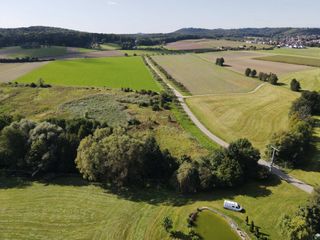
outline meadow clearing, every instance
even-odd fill
[[[289,55],[307,57],[320,58],[320,48],[313,47],[313,48],[298,49],[288,48],[276,48],[272,50],[264,51],[258,51],[264,53],[268,53],[278,55]]]
[[[243,221],[247,215],[260,227],[260,231],[268,235],[272,239],[290,240],[280,236],[279,224],[284,213],[290,214],[296,211],[297,207],[306,201],[307,194],[286,183],[273,179],[266,184],[253,182],[235,190],[218,190],[210,194],[198,194],[191,196],[180,195],[174,192],[158,189],[135,189],[119,192],[113,192],[107,188],[103,188],[98,185],[90,184],[78,178],[61,178],[49,183],[41,183],[24,181],[13,177],[1,179],[0,184],[0,208],[1,212],[0,225],[0,238],[5,239],[55,239],[59,233],[59,239],[108,239],[112,240],[133,239],[170,239],[161,224],[165,216],[169,216],[173,219],[175,229],[188,232],[186,220],[189,214],[198,208],[205,206],[215,208],[233,218],[244,230],[248,230]],[[241,203],[247,209],[245,214],[228,211],[223,209],[223,199],[232,199]]]
[[[47,83],[54,85],[67,86],[91,86],[102,87],[117,88],[128,87],[137,90],[146,89],[156,91],[161,91],[161,86],[152,78],[151,74],[144,64],[141,57],[118,57],[116,58],[82,59],[79,59],[67,61],[54,61],[19,78],[15,81],[22,83],[28,83],[35,82],[41,78]]]
[[[240,74],[234,72],[225,67],[220,67],[193,54],[188,54],[186,55],[175,55],[155,56],[151,57],[160,65],[168,71],[176,80],[184,85],[193,95],[210,94],[235,93],[248,92],[253,90],[262,83],[254,79],[248,78]]]
[[[167,49],[172,50],[187,50],[208,49],[216,49],[224,47],[226,48],[230,47],[232,48],[236,48],[245,46],[248,47],[253,46],[259,48],[268,47],[267,45],[257,44],[249,44],[244,42],[227,40],[221,39],[222,40],[210,39],[194,39],[190,40],[183,40],[175,42],[169,43],[165,46]]]
[[[192,97],[186,99],[187,104],[205,126],[211,131],[225,141],[230,142],[236,139],[245,137],[251,141],[255,147],[263,150],[268,141],[273,134],[282,130],[286,130],[288,126],[288,114],[292,101],[298,98],[299,94],[293,92],[281,87],[266,84],[253,93],[241,94],[228,94],[198,97]]]
[[[264,61],[259,60],[266,58],[271,56],[262,53],[245,51],[240,51],[232,52],[226,51],[228,52],[222,52],[208,53],[198,54],[198,56],[211,62],[215,62],[216,58],[223,57],[225,60],[226,67],[230,68],[232,70],[241,74],[244,74],[246,68],[254,69],[258,72],[264,72],[269,73],[271,72],[281,76],[282,75],[290,73],[313,69],[313,68],[306,66],[302,66],[297,64],[279,63]]]

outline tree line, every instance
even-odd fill
[[[201,191],[209,191],[216,188],[235,187],[244,183],[249,179],[265,179],[268,175],[268,171],[257,164],[261,154],[256,150],[247,139],[241,139],[231,143],[228,149],[219,149],[212,152],[207,156],[197,159],[192,159],[187,156],[175,159],[167,149],[161,150],[153,135],[141,136],[132,132],[127,128],[111,128],[107,124],[87,119],[49,119],[43,122],[35,122],[25,119],[16,119],[11,116],[0,115],[0,168],[15,172],[24,172],[27,176],[40,178],[49,173],[77,173],[87,180],[99,182],[106,184],[112,184],[119,187],[136,185],[143,186],[147,183],[161,184],[177,190],[183,193],[193,193]]]
[[[304,91],[298,99],[294,101],[291,107],[289,115],[289,131],[284,131],[274,134],[270,142],[267,147],[266,154],[269,157],[272,151],[271,146],[275,146],[279,151],[277,154],[277,163],[281,165],[285,165],[290,167],[294,167],[305,164],[304,163],[305,156],[310,148],[311,140],[312,142],[313,126],[315,123],[312,117],[314,115],[320,115],[320,93],[316,92]]]
[[[277,75],[273,73],[269,73],[259,72],[258,77],[259,80],[266,82],[268,82],[273,85],[277,85],[279,80]],[[257,77],[257,71],[255,69],[247,68],[246,68],[245,72],[245,76],[255,78]]]

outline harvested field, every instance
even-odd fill
[[[177,81],[182,83],[191,93],[196,95],[209,94],[234,93],[242,93],[252,91],[262,83],[252,78],[247,78],[241,74],[233,72],[225,67],[220,67],[208,61],[202,59],[196,55],[189,54],[187,55],[176,55],[154,56],[153,59],[160,65],[168,71]]]
[[[188,98],[186,100],[191,109],[204,125],[215,134],[226,141],[230,142],[239,138],[248,138],[258,149],[263,150],[272,134],[288,128],[288,114],[291,103],[300,95],[287,89],[277,86],[266,84],[254,93],[242,94],[228,94],[217,96],[194,97]]]
[[[38,68],[48,63],[49,62],[37,62],[33,63],[7,63],[9,64],[0,63],[0,82],[8,82],[13,81],[18,78],[37,68]]]
[[[224,57],[226,66],[227,64],[232,70],[242,74],[244,74],[246,68],[256,69],[258,73],[259,72],[267,72],[267,73],[271,72],[275,73],[279,75],[306,70],[313,69],[310,67],[285,63],[279,63],[264,61],[260,61],[264,58],[270,58],[264,54],[253,52],[243,52],[238,51],[236,52],[226,52],[212,53],[198,54],[203,58],[212,62],[216,62],[215,61],[217,57]]]
[[[208,49],[217,49],[223,47],[227,48],[228,47],[236,48],[245,46],[247,47],[254,46],[258,48],[269,47],[266,45],[252,44],[248,44],[244,42],[238,41],[223,40],[207,39],[194,39],[192,40],[184,40],[171,43],[167,44],[166,48],[170,50],[187,50]]]
[[[16,46],[18,47],[10,47],[4,48],[0,50],[0,58],[6,58],[27,57],[35,57],[42,58],[49,57],[53,57],[65,55],[67,54],[67,48],[65,47],[56,46],[39,48],[26,49]]]

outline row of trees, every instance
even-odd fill
[[[258,77],[259,80],[266,82],[268,82],[273,85],[277,85],[278,81],[278,77],[277,75],[273,73],[269,73],[259,72]],[[254,69],[247,68],[245,71],[245,76],[254,78],[257,77],[257,71]]]
[[[22,58],[0,58],[0,63],[18,63],[35,62],[52,61],[55,59],[41,59],[34,57],[24,57]]]
[[[253,147],[247,139],[241,139],[230,144],[229,148],[216,150],[207,156],[193,160],[189,157],[185,156],[179,159],[172,157],[168,150],[161,150],[154,137],[150,136],[138,136],[123,128],[114,129],[95,121],[84,119],[65,120],[61,119],[51,119],[45,122],[36,123],[25,119],[14,122],[12,117],[3,115],[0,119],[1,132],[0,137],[0,168],[16,171],[23,171],[32,176],[41,176],[47,173],[71,173],[80,172],[83,177],[91,181],[98,181],[104,183],[111,183],[118,186],[141,185],[147,182],[153,182],[172,186],[183,193],[192,193],[200,191],[209,191],[216,188],[233,187],[241,185],[247,180],[253,178],[263,178],[268,176],[267,172],[257,164],[261,154]]]
[[[283,235],[287,236],[288,239],[297,240],[302,240],[315,239],[315,235],[320,232],[320,189],[319,187],[314,190],[313,194],[310,198],[305,206],[299,207],[298,211],[292,216],[285,215],[281,223],[281,228]]]
[[[313,127],[314,122],[311,115],[316,115],[320,114],[320,94],[314,91],[315,92],[304,91],[299,99],[293,102],[289,115],[290,126],[288,131],[284,131],[274,134],[269,145],[268,144],[266,153],[269,157],[272,151],[271,146],[275,146],[279,151],[277,154],[277,163],[288,166],[293,167],[303,164],[303,161],[308,150],[312,139]]]

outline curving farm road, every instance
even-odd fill
[[[149,59],[146,58],[146,60],[149,65],[163,81],[174,93],[175,94],[184,110],[194,124],[210,139],[219,145],[226,148],[230,145],[229,144],[220,138],[215,135],[204,126],[193,113],[187,105],[184,100],[185,97],[179,92],[169,83],[164,79],[162,75],[156,67],[151,63]],[[310,194],[313,192],[314,188],[311,186],[281,171],[280,167],[273,165],[271,172],[276,175],[283,180],[296,187]],[[260,159],[258,164],[268,167],[270,167],[270,163],[262,159]],[[253,91],[257,91],[263,84],[256,89]]]

